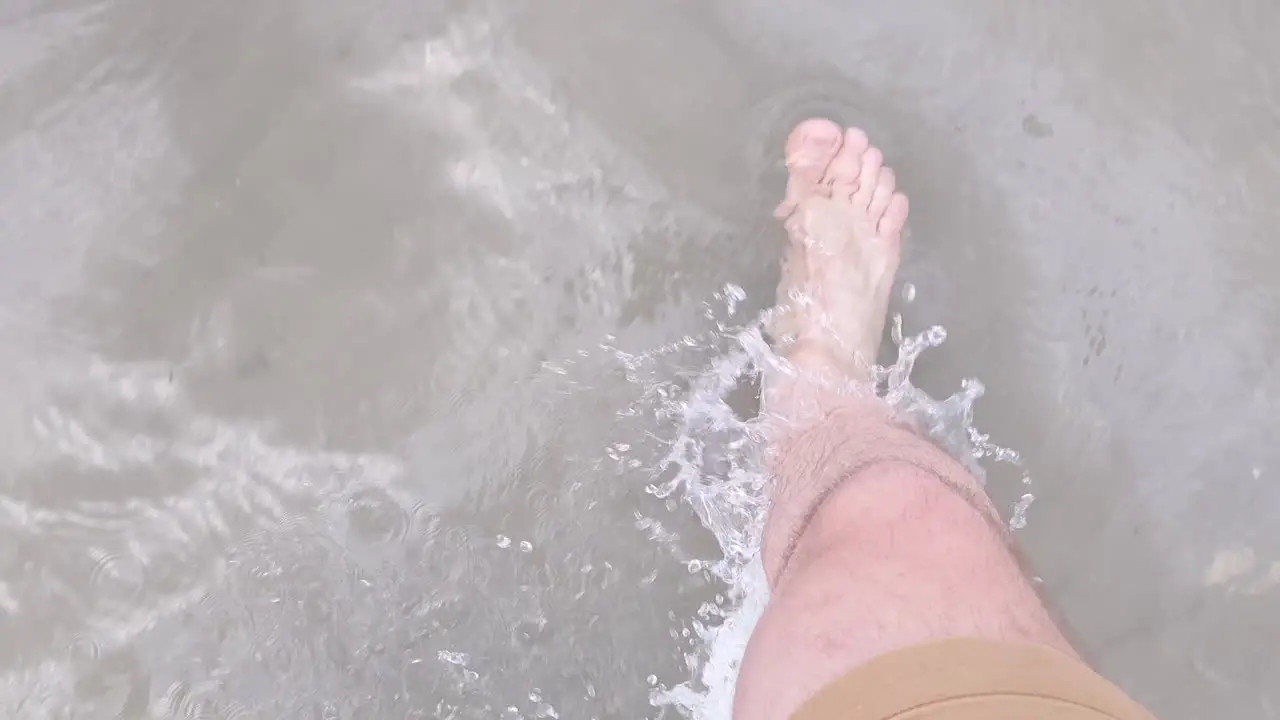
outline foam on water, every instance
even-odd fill
[[[650,702],[685,717],[710,720],[730,717],[737,670],[749,637],[769,595],[758,553],[765,514],[768,506],[767,482],[760,460],[762,446],[759,414],[734,406],[742,388],[757,384],[763,371],[794,372],[794,368],[771,350],[763,335],[761,317],[743,323],[719,322],[718,331],[704,341],[686,338],[682,344],[705,342],[714,358],[691,378],[684,394],[646,393],[646,398],[658,397],[655,415],[678,428],[665,455],[651,471],[659,480],[648,487],[650,494],[687,503],[718,542],[720,557],[687,561],[692,570],[708,569],[726,590],[702,608],[691,625],[697,639],[687,660],[693,680],[670,687],[654,687]],[[977,379],[966,379],[957,393],[938,401],[910,381],[915,362],[923,352],[946,341],[946,331],[939,325],[910,336],[903,333],[901,315],[895,315],[891,333],[898,357],[893,364],[875,369],[877,392],[908,422],[956,457],[981,479],[986,479],[982,459],[1022,466],[1018,453],[998,445],[973,425],[973,407],[985,389]],[[732,285],[717,296],[724,306],[723,314],[732,318],[746,293]],[[1021,528],[1033,496],[1026,492],[1012,511],[1010,525]],[[645,359],[628,356],[625,361],[633,367]],[[661,350],[645,357],[651,361],[664,354]],[[1023,483],[1031,483],[1024,471]]]

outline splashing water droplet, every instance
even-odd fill
[[[452,665],[461,666],[465,666],[470,663],[470,657],[468,654],[459,652],[443,650],[437,653],[438,660]]]
[[[1026,515],[1027,511],[1035,499],[1034,495],[1026,492],[1015,505],[1014,510],[1009,521],[1009,525],[1011,529],[1018,530],[1023,529],[1026,525]]]
[[[702,606],[694,623],[673,635],[694,638],[694,652],[689,658],[698,680],[652,691],[651,702],[693,719],[729,717],[738,665],[750,633],[769,596],[758,554],[767,504],[769,480],[761,465],[762,446],[756,413],[733,407],[733,398],[759,383],[764,372],[793,374],[799,371],[773,352],[763,334],[764,317],[737,328],[717,322],[718,332],[691,345],[691,335],[679,344],[698,351],[702,367],[676,369],[687,382],[687,391],[656,392],[647,385],[640,404],[618,415],[633,418],[654,418],[675,431],[666,434],[660,451],[643,465],[651,472],[645,490],[666,501],[670,509],[690,508],[719,544],[720,558],[688,558],[676,535],[652,531],[661,524],[646,523],[653,540],[670,546],[691,573],[706,572],[721,585],[716,588],[716,601]],[[877,391],[901,419],[945,449],[981,479],[985,478],[982,459],[1021,466],[1019,454],[996,444],[973,426],[973,408],[986,389],[978,379],[966,379],[955,394],[938,401],[911,383],[911,373],[920,354],[946,341],[946,329],[936,325],[914,335],[904,334],[901,315],[893,316],[890,330],[899,355],[892,365],[873,368]],[[645,365],[670,364],[671,349],[659,349],[641,356],[614,351],[632,378],[653,377],[640,371]],[[1026,509],[1033,498],[1028,492],[1014,509],[1015,528],[1025,525]],[[645,448],[616,445],[612,449],[621,456],[635,457]],[[743,298],[727,291],[720,297],[732,311]],[[915,288],[904,286],[904,300],[914,298]],[[646,678],[653,687],[658,678]]]

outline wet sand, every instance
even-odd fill
[[[716,544],[688,506],[644,492],[669,428],[648,411],[715,354],[691,348],[628,370],[619,352],[637,354],[715,330],[706,310],[727,283],[745,289],[744,313],[771,301],[782,235],[768,216],[781,190],[780,143],[793,122],[815,114],[864,127],[885,150],[913,201],[901,279],[919,290],[903,311],[908,329],[944,324],[950,340],[921,358],[915,379],[941,397],[972,375],[987,384],[976,418],[985,433],[1022,454],[1037,497],[1019,541],[1085,656],[1164,719],[1280,717],[1280,657],[1269,638],[1280,625],[1280,535],[1269,520],[1280,499],[1278,348],[1277,140],[1276,9],[1242,0],[1218,6],[1140,2],[1076,9],[997,2],[602,3],[265,3],[177,4],[73,0],[0,10],[0,463],[0,708],[7,717],[162,717],[200,710],[221,717],[658,717],[648,691],[687,680],[699,609],[724,589],[689,560],[715,558]],[[1023,492],[1015,471],[994,467],[990,487],[1004,508]]]

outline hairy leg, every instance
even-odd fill
[[[787,143],[789,178],[787,197],[779,208],[790,238],[779,296],[779,312],[770,329],[793,368],[765,379],[765,410],[771,422],[770,468],[775,482],[762,553],[771,588],[771,599],[750,641],[739,675],[734,717],[744,720],[786,718],[823,686],[877,655],[929,641],[963,636],[1034,643],[1073,653],[1021,570],[998,517],[978,483],[961,466],[924,439],[894,422],[887,406],[871,393],[868,370],[877,353],[908,207],[882,157],[861,132],[814,119],[798,126]]]

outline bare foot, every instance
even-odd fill
[[[780,353],[802,373],[817,373],[857,381],[870,381],[886,320],[889,295],[899,263],[901,234],[908,214],[907,196],[895,191],[895,172],[883,165],[883,153],[870,145],[865,132],[854,128],[843,130],[829,120],[814,119],[798,124],[786,143],[786,160],[789,173],[786,197],[775,213],[784,220],[789,239],[775,313],[769,325]]]

